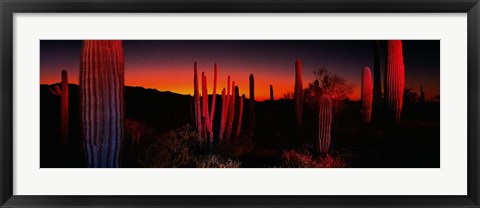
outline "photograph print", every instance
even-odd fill
[[[440,40],[40,40],[40,168],[440,168]]]

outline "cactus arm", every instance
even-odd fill
[[[55,86],[55,88],[49,88],[50,92],[54,95],[59,96],[61,95],[61,91],[59,87],[60,86]]]

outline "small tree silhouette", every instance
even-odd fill
[[[346,80],[346,79],[337,75],[333,73],[329,73],[325,67],[322,67],[313,71],[319,86],[317,87],[315,82],[309,83],[307,88],[305,89],[304,93],[305,104],[314,106],[318,98],[316,97],[324,94],[328,96],[331,100],[334,108],[338,107],[342,100],[348,99],[348,97],[353,91],[354,85]]]

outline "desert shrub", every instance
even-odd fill
[[[291,168],[313,168],[315,162],[313,158],[310,154],[306,153],[298,152],[294,150],[287,150],[282,153],[282,158],[284,162],[284,167]]]
[[[201,146],[198,139],[198,134],[194,131],[192,129],[190,125],[185,125],[185,126],[156,137],[156,139],[151,145],[147,146],[141,154],[144,155],[138,158],[140,166],[144,167],[159,168],[174,168],[191,167],[195,161],[195,155]]]
[[[146,136],[152,134],[152,129],[148,127],[147,126],[144,122],[138,121],[139,120],[126,119],[125,122],[125,138],[130,139],[130,140],[132,144],[137,144],[139,143],[141,139],[145,139]]]
[[[216,155],[207,155],[205,156],[201,156],[196,158],[195,161],[195,166],[199,168],[240,168],[241,164],[242,163],[238,161],[234,161],[230,159],[225,159],[220,157]]]
[[[346,163],[342,158],[338,157],[335,158],[333,157],[329,154],[325,155],[327,156],[321,157],[319,158],[318,162],[318,166],[322,168],[342,168],[346,167],[347,164]]]
[[[322,156],[314,157],[307,152],[303,152],[292,150],[287,150],[282,153],[282,158],[285,164],[281,167],[290,168],[343,168],[348,166],[344,159],[340,156],[334,156],[327,154]]]
[[[246,135],[242,135],[240,138],[234,139],[229,140],[231,141],[225,142],[226,141],[219,143],[216,147],[216,151],[219,155],[220,156],[227,158],[241,159],[242,158],[248,154],[252,152],[254,146],[253,142],[252,137],[251,135],[245,134]]]

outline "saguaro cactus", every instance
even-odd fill
[[[331,142],[331,135],[332,113],[332,105],[331,101],[329,97],[325,95],[321,95],[319,101],[319,112],[318,116],[319,116],[318,144],[317,149],[318,147],[318,152],[323,153],[327,153],[329,150]]]
[[[67,71],[63,70],[62,69],[61,76],[61,89],[60,89],[59,85],[55,86],[55,90],[51,89],[49,90],[55,95],[60,96],[60,110],[61,108],[60,115],[61,119],[60,124],[60,144],[62,145],[66,145],[68,141],[69,127],[69,91],[68,76]]]
[[[274,98],[273,87],[274,86],[270,85],[270,101],[274,101]]]
[[[295,112],[296,118],[296,122],[298,129],[301,129],[302,123],[302,99],[303,95],[302,76],[302,67],[300,59],[297,59],[295,63],[295,82],[294,101]]]
[[[201,113],[201,106],[199,89],[197,68],[197,64],[198,63],[194,62],[194,96],[195,114],[196,124],[197,130],[199,133],[200,136],[203,128],[202,126]]]
[[[369,123],[371,121],[372,101],[373,96],[372,93],[373,93],[372,80],[371,72],[369,67],[364,67],[362,74],[362,88],[361,92],[362,106],[362,113],[364,117],[365,122]]]
[[[253,133],[255,128],[255,102],[254,83],[254,78],[253,74],[250,74],[249,79],[249,85],[250,99],[249,108],[250,106],[249,119],[249,128],[251,133]]]
[[[379,120],[381,116],[382,112],[382,96],[381,77],[380,68],[379,47],[379,42],[380,41],[376,40],[373,42],[374,64],[373,68],[374,72],[374,76],[373,93],[372,114],[372,118],[374,122]]]
[[[245,97],[244,93],[240,98],[239,101],[239,110],[237,124],[236,132],[235,137],[238,138],[240,137],[242,123],[243,111],[243,105]]]
[[[235,114],[235,97],[232,92],[232,94],[229,100],[229,109],[227,123],[226,135],[225,137],[228,142],[231,138],[233,125]],[[236,82],[232,81],[232,89],[236,88],[235,87],[235,83]]]
[[[385,78],[384,86],[385,92],[385,101],[386,111],[387,117],[390,117],[389,120],[393,120],[395,124],[396,123],[400,122],[403,104],[403,97],[405,85],[405,76],[402,44],[401,40],[389,40],[387,44],[387,56]]]
[[[124,133],[124,57],[122,41],[113,40],[85,40],[83,43],[80,68],[80,90],[82,134],[84,143],[84,149],[86,153],[87,165],[92,168],[119,167],[119,159],[121,143]]]

